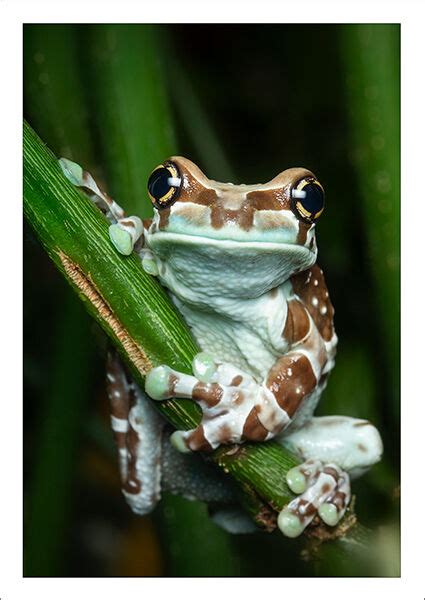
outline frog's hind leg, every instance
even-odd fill
[[[111,224],[109,231],[111,240],[118,251],[125,255],[129,255],[142,237],[143,231],[143,222],[139,217],[135,216],[126,217],[123,209],[107,194],[101,190],[92,176],[88,171],[83,170],[81,166],[68,159],[60,158],[59,164],[64,174],[71,183],[76,186],[84,189],[90,198],[106,215]]]
[[[305,462],[289,471],[286,477],[289,486],[298,496],[285,507],[279,515],[278,524],[283,533],[290,537],[297,537],[313,519],[317,513],[327,525],[334,526],[343,516],[351,498],[350,478],[359,476],[380,460],[382,453],[382,441],[376,428],[367,421],[343,416],[314,417],[305,426],[295,431],[277,438],[280,443],[296,454]]]
[[[151,405],[149,401],[135,384],[128,379],[120,359],[116,353],[112,353],[108,356],[107,367],[107,388],[111,409],[111,423],[118,452],[123,494],[134,512],[142,515],[151,511],[159,500],[161,492],[161,462],[164,421]]]

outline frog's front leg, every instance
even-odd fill
[[[233,488],[226,479],[212,467],[195,455],[180,454],[170,443],[166,423],[132,379],[128,376],[118,355],[114,352],[108,355],[107,368],[107,388],[111,410],[111,424],[118,452],[119,467],[122,484],[122,491],[133,512],[142,515],[149,513],[159,501],[162,489],[189,498],[213,503],[218,506],[233,505],[237,502],[237,497]],[[244,531],[251,530],[252,526],[248,518],[239,516],[238,525]],[[229,526],[235,529],[234,525],[227,523],[226,509],[220,508],[221,526]]]
[[[301,428],[289,434],[284,433],[276,439],[305,462],[287,472],[287,482],[292,491],[298,495],[279,515],[278,524],[283,533],[290,537],[297,537],[313,519],[317,513],[327,525],[334,526],[343,516],[351,498],[350,478],[358,477],[381,459],[383,447],[379,432],[372,424],[365,420],[342,416],[314,417]]]
[[[198,353],[193,362],[193,375],[184,374],[173,370],[166,366],[157,367],[148,373],[145,388],[148,395],[154,399],[159,400],[174,397],[190,398],[198,402],[204,413],[200,424],[195,430],[173,433],[173,441],[177,448],[183,451],[193,450],[210,451],[222,444],[240,443],[246,440],[263,441],[274,437],[292,422],[292,418],[305,397],[315,389],[316,381],[308,360],[301,353],[291,352],[280,359],[270,371],[266,380],[259,384],[252,376],[229,364],[216,362],[208,353]]]
[[[88,171],[83,170],[81,166],[69,159],[61,158],[59,164],[64,174],[73,185],[83,188],[88,194],[90,198],[106,215],[111,224],[109,228],[109,234],[112,242],[118,251],[124,255],[129,255],[142,237],[144,224],[140,218],[136,216],[126,217],[122,208],[107,194],[101,190],[92,176]]]

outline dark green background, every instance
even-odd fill
[[[398,512],[399,442],[399,25],[222,25],[116,26],[28,25],[24,27],[24,110],[26,119],[56,154],[69,157],[88,168],[127,211],[150,214],[145,184],[149,171],[170,154],[182,154],[194,160],[212,179],[250,183],[268,180],[287,167],[304,166],[314,171],[326,190],[327,206],[317,228],[319,257],[336,311],[335,322],[340,342],[336,366],[320,406],[320,414],[342,414],[370,418],[381,430],[386,448],[383,462],[355,484],[358,516],[364,524],[380,529],[383,559],[379,575],[395,576],[399,571]],[[304,542],[284,540],[280,534],[231,537],[210,523],[203,505],[167,496],[152,517],[135,518],[120,495],[107,414],[103,377],[105,339],[90,321],[40,248],[29,227],[25,226],[24,300],[25,348],[25,575],[239,575],[272,576],[368,574],[354,565],[326,559],[306,562],[300,558]]]

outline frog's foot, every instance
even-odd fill
[[[112,224],[109,229],[110,239],[117,250],[124,255],[129,255],[133,250],[135,245],[141,237],[143,233],[143,224],[140,218],[136,216],[124,217],[124,211],[110,196],[101,190],[92,176],[89,172],[84,170],[80,165],[68,159],[60,158],[59,164],[65,176],[72,184],[85,190],[90,198],[106,215],[108,219]]]
[[[211,451],[221,444],[240,443],[245,440],[262,441],[272,436],[271,429],[266,428],[261,419],[267,416],[267,408],[275,400],[270,393],[250,375],[227,363],[219,363],[209,354],[202,352],[195,357],[192,367],[194,376],[178,372],[164,365],[151,370],[146,377],[145,386],[146,393],[156,401],[174,397],[192,398],[202,407],[203,415],[201,423],[196,429],[184,432],[180,431],[173,433],[172,444],[181,451],[196,450]],[[285,412],[281,411],[286,424],[289,419]],[[275,422],[273,426],[282,426]],[[266,395],[269,403],[265,402]]]
[[[317,515],[329,526],[335,526],[343,516],[351,498],[349,475],[333,463],[325,463],[311,459],[288,471],[286,479],[289,486],[293,492],[299,495],[286,506],[280,513],[278,519],[278,525],[283,534],[288,537],[298,537]]]

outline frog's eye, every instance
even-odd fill
[[[171,162],[166,162],[158,166],[150,175],[147,186],[149,196],[154,206],[158,209],[166,208],[172,204],[177,198],[180,192],[182,185],[182,178],[176,165]]]
[[[308,177],[300,180],[291,190],[291,206],[292,210],[298,218],[306,222],[311,223],[315,222],[324,210],[324,202],[325,196],[323,188],[319,182],[313,177]]]

